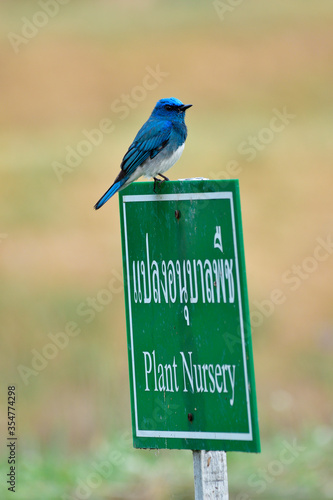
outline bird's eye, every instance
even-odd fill
[[[171,105],[166,105],[165,108],[167,111],[171,111],[173,109]]]

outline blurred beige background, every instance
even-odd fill
[[[332,465],[332,379],[333,322],[332,289],[333,275],[332,164],[333,6],[329,0],[284,2],[240,1],[185,2],[144,0],[137,2],[54,0],[3,2],[0,6],[0,69],[1,217],[0,221],[1,351],[1,435],[6,437],[7,385],[16,384],[19,475],[15,499],[188,499],[193,497],[192,456],[187,452],[141,452],[132,449],[118,201],[115,196],[99,213],[91,208],[116,177],[123,154],[159,98],[173,96],[193,105],[186,118],[189,133],[184,154],[169,173],[171,179],[200,176],[218,179],[238,177],[240,184],[262,450],[261,455],[228,454],[230,496],[237,499],[333,498]],[[8,468],[4,437],[1,442],[1,498],[11,498],[4,481]],[[290,447],[289,463],[281,457]]]

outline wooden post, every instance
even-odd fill
[[[195,492],[195,500],[229,500],[228,489],[227,464],[226,456],[226,452],[220,451],[193,451],[194,478]]]

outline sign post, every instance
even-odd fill
[[[164,182],[154,194],[151,182],[134,183],[119,193],[120,206],[131,397],[133,437],[134,448],[163,448],[196,450],[260,452],[260,445],[256,403],[253,361],[238,181],[185,180]],[[205,461],[204,454],[194,454],[195,472]],[[210,455],[208,467],[214,464],[216,455]]]
[[[228,500],[228,485],[227,468],[226,453],[223,451],[193,451],[194,476],[195,494],[195,500]]]

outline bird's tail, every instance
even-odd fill
[[[116,192],[120,190],[125,183],[127,179],[123,179],[119,181],[114,183],[98,201],[94,206],[95,210],[97,210],[103,206]]]

